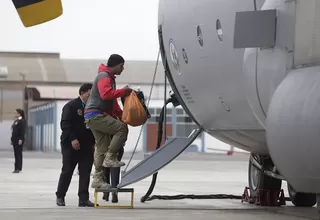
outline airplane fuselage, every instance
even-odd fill
[[[229,144],[251,152],[263,154],[268,154],[265,138],[265,132],[264,125],[257,120],[248,100],[248,93],[257,97],[255,78],[243,74],[245,49],[233,49],[233,34],[236,12],[254,10],[254,0],[239,0],[216,1],[212,0],[192,1],[172,0],[174,1],[160,1],[159,12],[159,22],[163,30],[163,39],[172,78],[187,108],[191,113],[195,121],[199,124],[211,135]],[[174,47],[177,52],[179,63],[179,69],[175,67],[171,56]],[[186,63],[184,56],[188,59]]]
[[[318,12],[320,8],[320,0],[294,0],[290,1],[278,0],[175,0],[159,0],[159,25],[161,29],[161,40],[168,67],[167,73],[171,84],[179,95],[183,106],[197,124],[214,137],[226,143],[258,155],[270,155],[277,169],[298,192],[320,193],[320,170],[317,157],[320,152],[319,146],[320,138],[320,118],[316,116],[320,114],[320,17]],[[275,11],[276,15],[275,32],[275,44],[271,47],[234,48],[235,36],[236,16],[237,12],[256,12],[260,10],[267,11]],[[243,31],[243,36],[254,37],[254,31],[250,36]],[[243,30],[250,29],[247,25],[243,25]]]

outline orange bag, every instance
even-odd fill
[[[133,92],[133,89],[129,96],[125,97],[124,105],[123,109],[122,120],[123,122],[134,127],[136,126],[140,126],[146,123],[147,119],[147,116],[144,108],[134,90]]]

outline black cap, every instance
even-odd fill
[[[108,67],[113,67],[121,63],[125,63],[125,62],[124,58],[120,55],[116,54],[111,54],[109,58],[107,64]]]

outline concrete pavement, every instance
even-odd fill
[[[141,220],[148,219],[195,219],[200,220],[204,219],[227,220],[233,219],[244,220],[262,220],[266,219],[281,220],[288,219],[293,220],[316,219],[316,208],[294,208],[291,203],[287,201],[287,207],[265,208],[247,204],[242,204],[240,200],[192,200],[188,199],[180,200],[155,200],[144,203],[140,203],[140,198],[145,194],[150,185],[151,177],[132,185],[135,190],[135,210],[129,210],[78,208],[77,204],[78,200],[77,196],[78,176],[75,174],[66,197],[66,207],[57,207],[55,203],[55,192],[61,168],[61,155],[57,153],[42,153],[24,152],[23,172],[12,175],[13,161],[13,152],[0,152],[0,219],[12,220],[19,219],[30,220],[81,219],[128,219],[132,220],[137,219]],[[241,195],[245,186],[247,186],[247,177],[248,155],[237,155],[231,156],[207,154],[188,153],[182,155],[158,173],[158,180],[153,195],[200,194],[213,194],[217,193]],[[129,194],[119,194],[119,204],[129,204]],[[134,158],[130,167],[136,164],[143,156],[138,153]],[[123,156],[126,163],[130,155]],[[94,190],[90,189],[92,201]],[[286,193],[286,182],[282,186]],[[103,203],[100,199],[99,203]]]

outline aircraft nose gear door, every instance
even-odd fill
[[[198,129],[193,130],[189,137],[175,138],[166,142],[163,146],[129,170],[122,175],[121,182],[118,186],[118,188],[121,188],[139,181],[146,178],[155,173],[161,169],[168,164],[183,152],[187,147],[191,145],[196,138],[202,133],[203,129],[198,128]]]

